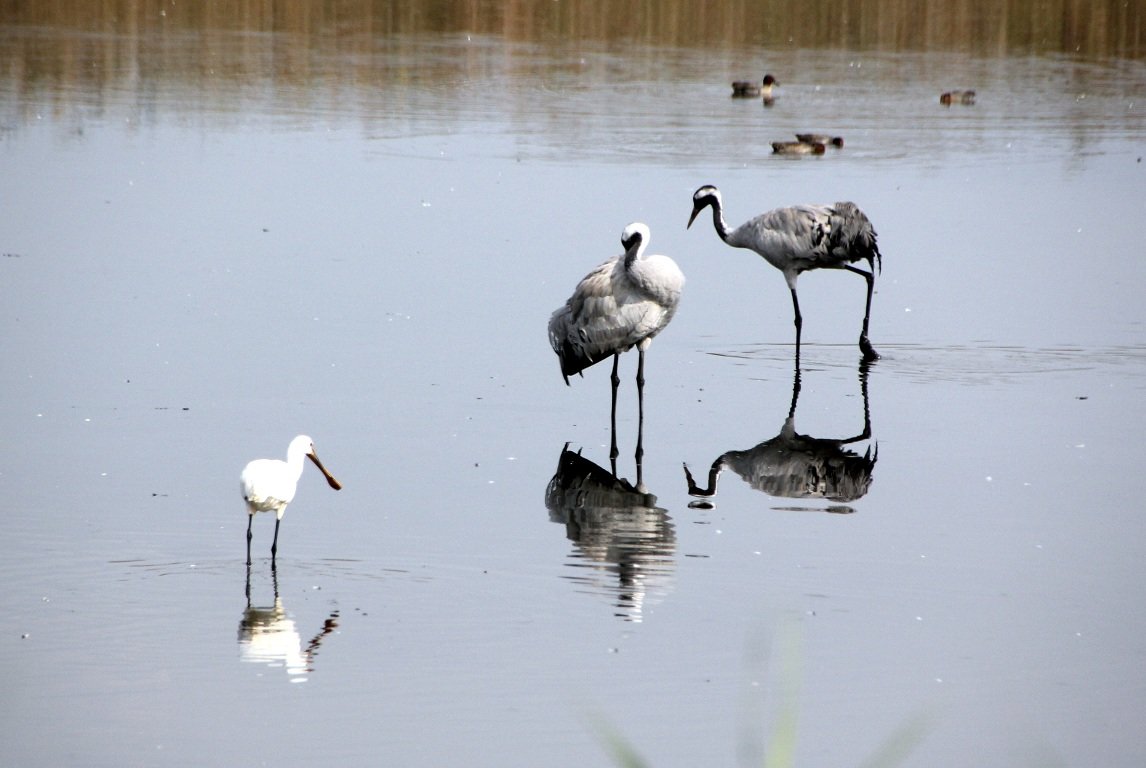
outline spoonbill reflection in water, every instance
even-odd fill
[[[258,459],[247,464],[241,475],[241,489],[248,509],[247,550],[247,566],[251,564],[252,521],[257,512],[272,511],[276,513],[275,531],[271,551],[273,564],[276,558],[279,526],[288,504],[293,500],[304,465],[304,458],[309,458],[319,469],[332,489],[340,491],[341,485],[322,464],[315,451],[312,439],[305,435],[299,435],[292,440],[288,448],[286,461],[274,459]]]
[[[643,255],[651,235],[648,226],[636,221],[623,230],[621,242],[625,252],[602,263],[582,279],[567,302],[552,314],[548,328],[552,348],[559,357],[561,372],[568,385],[570,377],[612,355],[613,359],[611,420],[612,434],[610,459],[618,455],[616,435],[616,407],[619,382],[618,367],[620,354],[636,346],[639,355],[636,379],[639,411],[636,457],[639,464],[642,459],[644,362],[645,352],[654,337],[667,326],[677,310],[685,280],[681,271],[671,258],[661,255]]]
[[[238,630],[239,655],[243,661],[283,668],[292,682],[305,682],[308,674],[314,672],[314,660],[324,639],[338,630],[340,611],[335,607],[324,621],[322,627],[304,647],[295,623],[284,606],[279,594],[277,569],[271,568],[274,596],[273,605],[254,606],[251,599],[250,570],[248,566],[246,581],[246,604]]]

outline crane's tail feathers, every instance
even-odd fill
[[[583,370],[600,361],[589,358],[584,352],[565,340],[560,346],[558,354],[561,372],[567,385],[569,385],[569,377],[575,375],[584,376]]]
[[[864,216],[868,236],[865,243],[867,251],[867,260],[874,274],[882,273],[882,256],[878,244],[878,235],[868,219]]]
[[[866,232],[861,231],[858,243],[862,249],[862,256],[868,263],[873,275],[881,273],[882,269],[882,256],[878,246],[877,235],[874,229],[868,220],[864,217],[863,222],[865,225]]]
[[[877,234],[869,219],[855,204],[849,201],[834,204],[829,221],[828,252],[851,263],[862,260],[867,261],[873,276],[882,271],[882,256],[879,249]]]
[[[882,273],[882,256],[878,246],[876,234],[869,224],[866,232],[860,232],[852,245],[852,260],[863,260],[867,262],[873,276]]]
[[[563,371],[562,375],[565,383],[568,386],[572,386],[569,378],[570,375],[578,375],[582,378],[584,378],[584,374],[583,371],[576,371],[567,373]]]
[[[876,264],[872,265],[874,270],[881,274],[882,270],[882,255],[879,249],[877,239],[877,235],[873,227],[871,230],[871,251],[874,253],[875,263]],[[869,264],[871,260],[869,256]]]

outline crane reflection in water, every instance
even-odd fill
[[[314,660],[324,639],[338,628],[339,610],[334,609],[324,621],[321,630],[304,645],[295,623],[286,610],[279,595],[277,569],[272,566],[273,604],[268,606],[254,606],[251,602],[250,569],[248,564],[246,582],[246,605],[239,625],[238,638],[241,660],[248,662],[283,668],[291,682],[305,682],[308,674],[314,672]]]
[[[718,478],[725,468],[730,469],[756,489],[775,497],[801,499],[823,499],[838,503],[826,509],[831,512],[850,513],[855,510],[847,504],[866,496],[873,479],[872,474],[877,460],[878,446],[870,443],[862,455],[846,446],[872,439],[868,391],[869,362],[860,363],[858,376],[863,405],[863,430],[856,436],[845,438],[817,438],[799,434],[795,428],[795,417],[801,385],[801,374],[798,365],[795,369],[790,409],[779,434],[747,450],[731,450],[720,455],[710,466],[707,487],[698,486],[686,463],[684,467],[689,494],[702,500],[690,503],[694,507],[712,507],[708,499],[716,495]]]
[[[636,485],[617,476],[615,458],[609,471],[570,449],[568,442],[561,451],[557,470],[547,486],[545,502],[551,521],[565,526],[566,536],[575,545],[566,564],[579,570],[575,575],[566,576],[588,592],[609,594],[620,618],[635,622],[642,621],[645,608],[669,590],[676,546],[675,530],[666,509],[657,506],[657,498],[644,487],[638,462]]]

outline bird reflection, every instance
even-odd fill
[[[790,410],[779,435],[747,450],[726,452],[716,459],[709,470],[708,485],[702,488],[695,481],[686,463],[684,469],[690,495],[705,499],[716,495],[718,477],[725,468],[731,469],[754,488],[775,497],[806,499],[824,499],[841,504],[827,508],[832,512],[854,512],[846,503],[862,498],[869,490],[879,447],[869,445],[863,456],[844,446],[870,439],[872,434],[868,395],[869,362],[864,361],[859,368],[859,380],[863,404],[863,431],[856,436],[842,439],[816,438],[796,433],[795,416],[801,385],[800,368],[796,366]],[[693,502],[690,506],[712,506],[707,502]]]
[[[279,595],[277,570],[272,567],[272,578],[274,593],[273,606],[252,606],[250,594],[250,565],[247,569],[246,592],[247,603],[239,626],[238,637],[242,661],[283,667],[291,682],[305,682],[308,674],[314,671],[314,660],[325,637],[338,628],[339,610],[334,610],[324,622],[321,630],[304,646],[294,622],[287,613]]]
[[[656,506],[656,497],[643,486],[639,466],[636,486],[616,475],[615,458],[611,472],[569,449],[567,443],[561,453],[557,470],[546,489],[546,505],[551,521],[565,525],[567,538],[575,544],[568,565],[585,570],[570,579],[592,591],[612,593],[618,617],[635,622],[642,621],[645,604],[652,598],[664,594],[674,565],[675,531],[666,510]]]

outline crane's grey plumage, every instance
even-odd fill
[[[874,229],[867,217],[853,202],[840,202],[833,205],[802,205],[770,210],[730,230],[724,220],[721,194],[715,186],[706,185],[697,189],[693,196],[693,210],[688,223],[689,228],[704,207],[712,206],[714,226],[721,239],[730,246],[753,250],[783,273],[792,297],[796,335],[796,354],[799,358],[802,321],[796,289],[798,276],[803,272],[815,269],[842,269],[861,275],[867,283],[866,307],[859,343],[864,359],[873,360],[879,357],[867,337],[875,273],[882,265]],[[858,261],[868,261],[870,272],[851,265]]]
[[[623,230],[621,241],[625,252],[604,262],[583,278],[565,304],[551,315],[548,328],[551,346],[559,358],[561,372],[567,384],[569,375],[577,374],[606,358],[613,356],[612,386],[613,458],[616,454],[615,421],[619,355],[635,346],[639,354],[637,382],[641,427],[643,422],[644,353],[655,336],[668,325],[677,309],[685,280],[682,273],[673,260],[664,255],[644,255],[650,236],[648,226],[635,221]],[[642,455],[639,431],[637,456]]]

